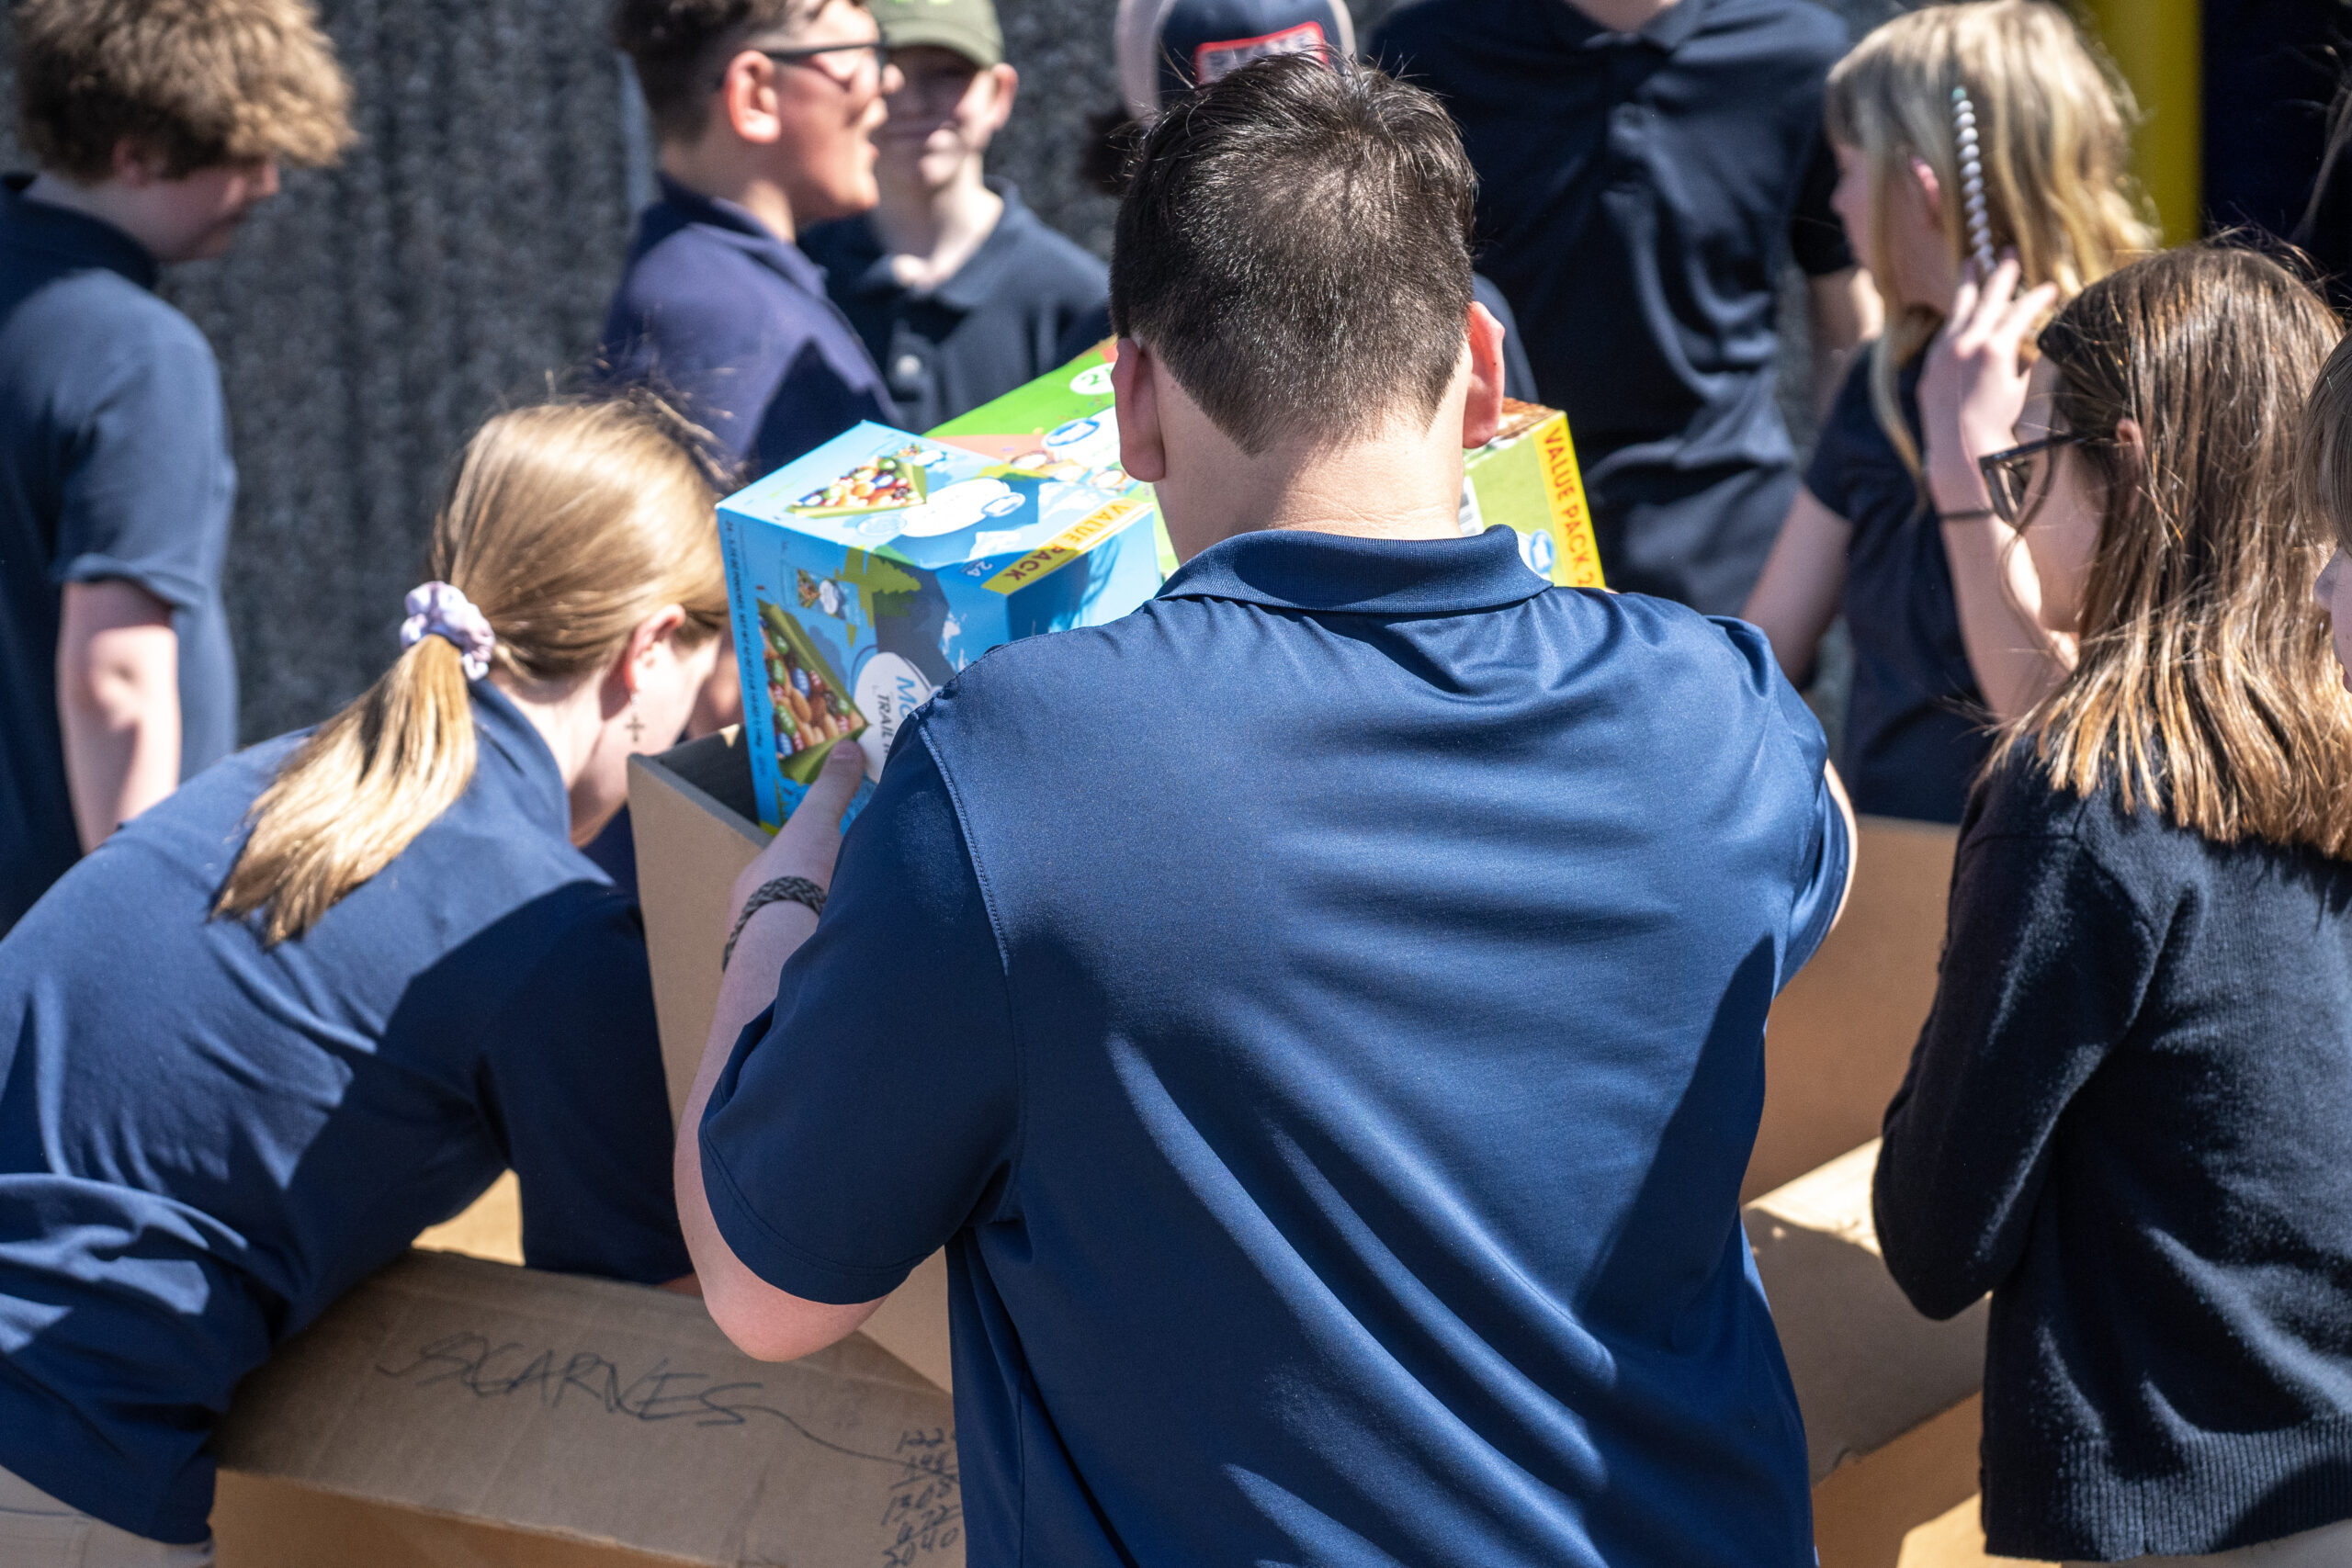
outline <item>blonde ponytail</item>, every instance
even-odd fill
[[[718,478],[702,456],[704,436],[649,393],[551,403],[493,417],[469,442],[433,529],[428,574],[457,588],[486,616],[497,637],[490,667],[522,683],[565,683],[594,675],[619,654],[636,626],[668,604],[686,610],[681,639],[691,646],[724,630],[727,607],[714,516]],[[252,808],[252,830],[214,906],[214,915],[239,919],[261,910],[266,945],[302,936],[340,899],[381,871],[466,792],[477,761],[472,704],[461,651],[443,636],[426,635],[410,646],[366,694],[325,722],[296,750]]]
[[[1987,224],[1994,247],[2017,252],[2024,288],[2053,283],[2062,307],[2085,288],[2155,245],[2145,201],[2129,176],[2131,95],[2064,12],[2041,0],[1968,0],[1920,6],[1873,29],[1831,70],[1826,93],[1827,134],[1834,142],[1861,154],[1868,164],[1879,232],[1861,237],[1865,265],[1885,279],[1886,222],[1896,181],[1910,178],[1909,160],[1917,157],[1937,175],[1946,243],[1956,265],[1970,254],[1952,91],[1964,88],[1974,111]],[[1889,302],[1887,324],[1871,351],[1870,388],[1876,421],[1926,496],[1920,454],[1899,409],[1898,377],[1943,327],[1940,306]]]

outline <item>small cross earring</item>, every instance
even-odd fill
[[[643,723],[638,713],[634,697],[631,697],[628,727],[632,746],[640,743],[645,729]]]

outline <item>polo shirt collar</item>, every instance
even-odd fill
[[[715,232],[717,237],[761,261],[802,290],[822,298],[825,292],[824,272],[794,243],[781,237],[741,205],[698,192],[657,170],[656,176],[663,200],[688,221]]]
[[[985,182],[1003,201],[1003,211],[989,233],[958,269],[933,290],[933,298],[949,308],[967,312],[987,302],[1008,280],[1018,263],[1031,229],[1037,227],[1039,221],[1025,206],[1014,184],[991,177]]]
[[[1633,34],[1615,33],[1600,27],[1567,0],[1536,0],[1537,4],[1555,6],[1555,17],[1570,41],[1581,47],[1593,47],[1608,41],[1636,39],[1669,55],[1694,36],[1703,23],[1712,0],[1679,0]]]
[[[1523,565],[1515,531],[1498,525],[1476,536],[1429,541],[1368,538],[1295,529],[1257,531],[1228,537],[1199,554],[1168,580],[1158,597],[1225,599],[1285,610],[1388,616],[1461,614],[1503,607],[1534,598],[1551,585]]]
[[[531,822],[571,844],[571,806],[557,761],[545,739],[514,702],[486,678],[469,682],[469,694],[478,733],[486,751],[503,760],[509,776],[508,790]]]
[[[11,238],[71,262],[110,269],[143,288],[153,290],[161,272],[153,255],[130,235],[113,225],[74,210],[28,198],[24,194],[36,176],[19,172],[0,177],[0,207]]]

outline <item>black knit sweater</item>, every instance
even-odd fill
[[[2058,791],[2022,751],[1979,792],[1962,826],[1938,994],[1904,1084],[1888,1111],[1873,1201],[1886,1265],[1916,1306],[1940,1319],[1993,1292],[1984,1377],[1984,1509],[1988,1548],[1997,1555],[2099,1560],[2222,1551],[2352,1517],[2352,866],[2261,844],[2218,845],[2144,810],[2126,814],[2112,785],[2088,800]]]

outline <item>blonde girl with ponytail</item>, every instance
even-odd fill
[[[1988,587],[1975,535],[1951,537],[1946,525],[1984,525],[1986,517],[1941,517],[1927,481],[1930,439],[1922,427],[1917,391],[1925,360],[1962,288],[2007,256],[2045,309],[2054,309],[2155,243],[2128,172],[2130,97],[2061,9],[2041,0],[1988,0],[1922,6],[1871,31],[1830,73],[1825,112],[1841,177],[1834,201],[1885,303],[1887,327],[1857,363],[1827,418],[1803,488],[1744,615],[1766,632],[1792,681],[1810,681],[1823,636],[1842,611],[1853,642],[1854,669],[1842,765],[1858,811],[1956,823],[1992,742],[1990,725],[2023,711],[1990,620],[1977,611]]]
[[[713,483],[694,430],[650,395],[523,408],[491,419],[468,446],[432,533],[425,580],[408,598],[398,658],[368,693],[318,728],[233,756],[128,824],[63,877],[0,945],[0,1343],[17,1375],[0,1379],[0,1494],[85,1517],[78,1526],[173,1549],[140,1561],[204,1563],[213,1472],[205,1438],[235,1382],[287,1335],[513,1167],[522,1180],[525,1255],[534,1265],[656,1283],[689,1274],[669,1189],[672,1126],[636,910],[579,850],[622,804],[628,755],[673,739],[727,641]]]

